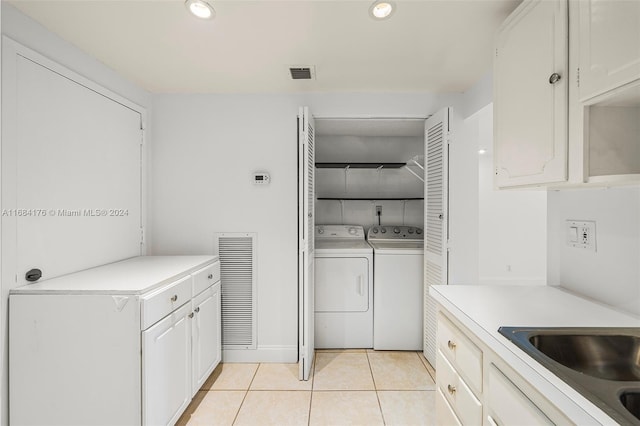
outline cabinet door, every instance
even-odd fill
[[[524,185],[535,185],[566,181],[567,177],[568,119],[568,80],[566,72],[568,68],[568,10],[566,0],[554,1],[525,1],[503,24],[497,38],[494,68],[494,112],[496,183],[498,187],[508,187]]]
[[[578,2],[580,13],[580,100],[585,100],[640,78],[640,1],[623,0],[583,0]]]
[[[489,372],[489,415],[494,423],[502,425],[553,425],[554,423],[510,380],[492,363]]]
[[[192,389],[192,397],[198,391],[221,360],[221,307],[220,284],[219,282],[194,299],[194,315],[192,323],[193,328],[192,353],[193,368]]]
[[[189,316],[191,312],[191,304],[187,303],[157,323],[152,327],[142,332],[143,354],[142,376],[143,386],[143,407],[142,420],[144,425],[165,425],[174,424],[178,419],[191,400],[191,326]]]
[[[459,420],[456,416],[448,402],[447,402],[440,389],[436,389],[436,402],[435,406],[436,416],[436,423],[434,424],[440,425],[461,426],[461,422]]]

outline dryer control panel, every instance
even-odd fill
[[[368,230],[367,239],[372,241],[393,240],[400,240],[407,241],[405,240],[422,241],[424,238],[422,228],[402,225],[392,225],[390,226],[373,226]]]
[[[321,239],[355,239],[364,240],[365,236],[364,229],[361,225],[317,225],[315,228],[315,236],[316,240]]]

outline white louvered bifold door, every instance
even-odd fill
[[[222,328],[222,339],[223,349],[256,349],[256,314],[255,310],[256,282],[255,270],[256,258],[256,233],[222,233],[216,235],[218,254],[220,262],[221,282]]]
[[[424,260],[425,277],[424,296],[424,338],[423,351],[426,359],[435,367],[436,343],[436,305],[434,300],[428,293],[430,286],[447,284],[447,271],[448,255],[447,250],[448,228],[448,148],[449,126],[449,108],[445,108],[427,119],[425,125],[425,234],[424,247],[425,251]]]
[[[314,239],[314,177],[315,170],[314,149],[314,123],[307,107],[299,109],[298,122],[298,204],[299,208],[298,217],[299,258],[298,262],[299,314],[299,374],[300,380],[309,380],[314,353]]]

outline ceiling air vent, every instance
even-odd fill
[[[291,75],[291,79],[296,80],[313,79],[313,67],[290,67],[289,70]]]

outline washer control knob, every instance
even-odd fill
[[[324,229],[322,228],[318,228],[318,234],[322,234],[324,233]]]
[[[386,228],[382,227],[381,229],[381,233],[384,234],[387,232]]]
[[[378,229],[377,227],[373,227],[372,230],[373,233],[376,234],[380,231]]]
[[[357,233],[357,228],[353,227],[349,227],[348,232],[351,235],[356,235]]]
[[[417,228],[416,232],[418,235],[422,234],[422,229],[418,228]]]
[[[401,231],[399,227],[395,227],[393,231],[395,234],[399,234]]]
[[[409,234],[413,234],[415,231],[416,230],[412,227],[410,227],[409,229],[408,227],[408,232]]]

